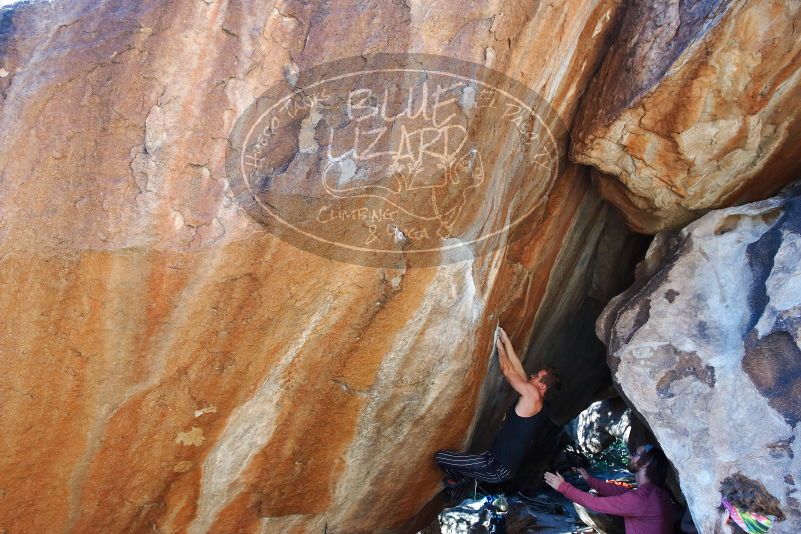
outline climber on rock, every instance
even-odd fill
[[[574,502],[595,511],[624,517],[625,530],[626,534],[669,534],[673,532],[674,518],[674,506],[665,485],[668,466],[668,462],[662,450],[650,445],[642,445],[632,454],[628,469],[635,474],[637,488],[633,490],[594,478],[583,468],[578,470],[589,486],[599,492],[600,496],[593,495],[579,490],[564,480],[560,474],[548,473],[544,475],[546,483]]]
[[[442,471],[447,475],[444,480],[447,495],[452,498],[459,494],[459,490],[471,479],[494,483],[499,483],[512,478],[522,462],[535,435],[550,422],[550,410],[547,402],[554,391],[558,390],[560,381],[556,372],[548,367],[528,376],[519,360],[505,331],[499,328],[496,344],[501,372],[509,384],[520,396],[516,403],[511,406],[506,414],[501,428],[495,438],[491,449],[479,454],[470,454],[447,450],[440,450],[434,456],[434,460]]]

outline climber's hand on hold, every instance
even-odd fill
[[[499,338],[496,342],[498,353],[498,359],[500,368],[504,376],[510,368],[508,360],[508,356]]]
[[[523,383],[528,383],[530,379],[522,365],[513,348],[508,336],[503,328],[498,327],[499,332],[497,344],[498,350],[498,357],[501,362],[506,364],[505,368],[508,372],[504,371],[504,375],[508,378],[512,377],[510,383],[522,394],[524,393],[519,388],[514,386],[513,382],[516,381],[520,384]]]
[[[506,356],[506,351],[504,346],[499,337],[497,340],[496,338],[496,345],[498,349],[498,355],[499,359],[503,360]]]
[[[503,328],[499,327],[499,339],[509,355],[514,355],[516,358],[516,354],[513,348],[510,340],[507,334]]]

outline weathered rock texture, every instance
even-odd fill
[[[630,410],[622,399],[614,398],[595,402],[582,412],[575,420],[574,440],[583,453],[600,453],[617,439],[621,439],[628,442],[631,429],[631,415]]]
[[[290,2],[77,0],[17,4],[0,16],[0,139],[0,311],[0,436],[0,530],[11,532],[310,532],[373,533],[400,529],[438,490],[439,476],[430,459],[437,447],[463,447],[469,438],[486,372],[492,331],[498,317],[523,355],[547,298],[559,301],[559,314],[568,315],[583,301],[603,229],[618,224],[592,188],[585,168],[565,163],[558,179],[543,188],[542,207],[516,241],[495,254],[434,269],[371,268],[335,262],[297,250],[264,231],[231,201],[224,171],[225,140],[237,115],[270,84],[302,68],[332,59],[381,51],[436,53],[487,64],[530,86],[551,102],[569,125],[590,77],[600,63],[619,10],[617,0],[562,2]],[[510,157],[496,173],[518,172],[521,162]],[[483,389],[486,405],[495,402],[492,384]],[[474,134],[492,136],[490,124]]]
[[[767,198],[795,176],[801,167],[801,6],[796,0],[714,0],[694,3],[635,1],[627,12],[620,33],[585,96],[572,136],[571,157],[576,161],[596,167],[595,179],[604,195],[623,211],[634,230],[650,233],[687,224],[709,209]]]
[[[638,248],[591,186],[588,168],[565,162],[558,177],[542,185],[536,216],[517,230],[520,238],[494,254],[435,268],[371,268],[335,262],[298,250],[277,239],[236,206],[225,176],[224,155],[232,125],[245,108],[271,84],[325,61],[382,52],[432,53],[482,63],[523,83],[551,102],[568,126],[624,15],[620,0],[446,2],[299,2],[73,0],[69,2],[23,2],[0,12],[0,285],[0,386],[2,453],[0,457],[0,528],[13,532],[383,532],[401,529],[437,491],[438,475],[429,457],[436,448],[466,446],[477,420],[491,430],[510,395],[487,360],[492,329],[499,317],[522,355],[530,352],[528,367],[561,362],[582,396],[564,396],[562,419],[577,414],[607,380],[598,351],[566,324],[586,332],[590,319],[621,279],[608,276]],[[674,93],[677,79],[699,92],[681,116],[685,142],[696,147],[705,131],[724,144],[747,138],[746,156],[716,146],[726,201],[772,189],[795,162],[789,151],[796,110],[785,106],[795,89],[794,43],[780,38],[795,31],[795,11],[781,3],[751,2],[708,8],[719,14],[694,28],[678,48],[685,58],[709,34],[710,65],[738,65],[733,84],[717,70],[666,72],[674,52],[641,56],[639,40],[630,54],[648,74],[648,84],[605,66],[598,87],[631,84],[635,96],[662,78],[665,93]],[[595,90],[585,100],[581,132],[599,133],[592,116],[620,118],[631,98],[611,110]],[[670,207],[658,177],[635,191],[659,220]],[[711,101],[727,110],[707,116],[699,110],[703,89],[720,85]],[[525,174],[524,161],[509,157],[492,170],[500,175]],[[651,155],[630,139],[625,145],[631,156],[652,165]],[[649,4],[635,4],[628,20],[646,20]],[[482,124],[471,136],[496,139],[492,124]],[[706,149],[692,148],[702,172],[708,172]],[[681,19],[701,20],[703,14],[675,5]],[[761,169],[765,186],[756,186],[745,165]],[[508,139],[497,137],[497,152],[509,151]],[[498,205],[514,203],[513,190]]]
[[[764,484],[781,503],[787,519],[770,531],[792,533],[801,531],[801,497],[798,486],[801,476],[801,343],[801,273],[798,268],[801,251],[801,189],[797,185],[782,196],[734,208],[711,212],[675,235],[659,233],[637,273],[638,284],[612,302],[598,321],[599,333],[607,340],[615,381],[644,418],[672,461],[693,517],[701,532],[715,532],[720,481],[737,471]]]

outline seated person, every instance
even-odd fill
[[[644,445],[637,448],[630,461],[629,468],[635,475],[637,488],[632,490],[594,478],[583,468],[578,470],[589,486],[599,492],[600,496],[581,491],[565,481],[561,475],[547,472],[544,477],[547,484],[563,494],[572,501],[597,512],[623,516],[626,534],[669,534],[673,533],[674,515],[674,508],[668,491],[664,489],[667,472],[668,462],[661,450],[651,445]]]
[[[550,412],[545,402],[550,392],[558,389],[559,379],[553,370],[543,369],[528,377],[516,354],[506,333],[501,328],[496,342],[501,372],[507,381],[520,395],[517,402],[507,411],[502,427],[496,436],[491,450],[478,454],[470,454],[440,449],[434,456],[434,460],[442,471],[447,474],[444,480],[448,497],[454,498],[460,489],[471,479],[494,483],[500,483],[513,477],[522,462],[531,442],[540,428],[548,422]]]
[[[734,534],[766,534],[776,520],[784,520],[784,515],[780,508],[778,499],[769,493],[762,483],[748,478],[739,473],[726,478],[721,484],[721,492],[722,496],[720,509],[723,513],[723,519],[722,524],[728,524]]]

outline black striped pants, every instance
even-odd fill
[[[442,471],[459,483],[466,482],[468,478],[491,483],[500,483],[513,477],[513,473],[494,458],[489,451],[479,454],[469,454],[446,450],[440,450],[434,454],[434,460]]]

